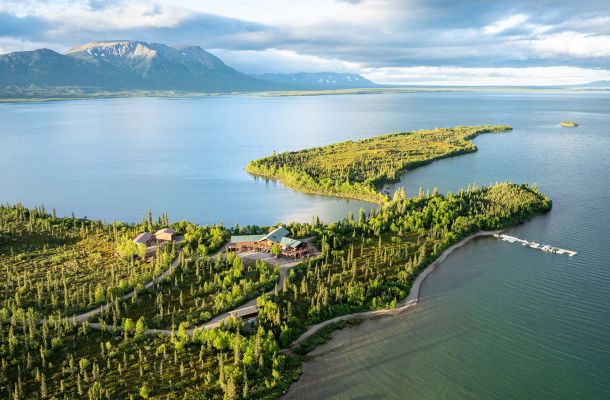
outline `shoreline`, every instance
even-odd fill
[[[429,275],[456,250],[462,247],[476,238],[491,236],[502,231],[498,230],[496,231],[478,231],[464,238],[447,248],[441,255],[418,274],[407,296],[403,299],[393,308],[389,308],[378,310],[361,312],[339,316],[308,327],[305,331],[286,348],[287,352],[292,352],[297,346],[323,328],[331,324],[342,321],[359,320],[370,319],[382,316],[398,314],[417,305],[420,299],[421,287]]]
[[[609,88],[563,87],[536,87],[504,86],[448,86],[444,87],[410,86],[402,87],[391,86],[389,87],[359,88],[335,89],[331,88],[321,89],[253,91],[217,92],[187,92],[155,90],[144,90],[108,92],[62,96],[58,94],[46,96],[42,95],[21,97],[0,97],[0,103],[36,103],[81,100],[129,98],[196,98],[226,96],[272,97],[326,96],[331,95],[356,95],[379,94],[408,93],[453,93],[476,92],[530,92],[541,93],[574,92],[578,93],[599,92],[608,92]]]

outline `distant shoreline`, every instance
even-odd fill
[[[342,89],[324,89],[289,91],[232,92],[188,92],[166,91],[130,91],[108,92],[101,91],[88,94],[62,96],[55,93],[49,96],[37,95],[35,91],[31,97],[0,97],[0,103],[23,103],[80,100],[126,98],[187,98],[231,96],[272,97],[285,97],[308,96],[369,94],[414,93],[476,92],[524,92],[559,93],[590,93],[609,92],[610,88],[548,87],[466,86],[426,87],[412,86],[410,87],[386,87]]]

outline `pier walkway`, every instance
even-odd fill
[[[507,242],[511,243],[515,243],[535,249],[550,253],[559,254],[566,254],[571,257],[576,255],[577,252],[548,245],[535,242],[530,242],[526,240],[511,236],[503,234],[494,234],[493,236]]]

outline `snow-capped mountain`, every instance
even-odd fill
[[[220,59],[198,46],[181,48],[175,48],[162,44],[137,41],[104,41],[102,42],[92,42],[85,45],[75,47],[67,51],[64,55],[80,60],[101,65],[107,65],[134,74],[145,82],[147,88],[193,91],[235,91],[268,89],[274,87],[267,82],[246,75],[224,64]]]
[[[175,48],[163,44],[138,41],[119,40],[115,41],[98,41],[74,47],[63,54],[47,49],[9,53],[0,56],[0,96],[7,97],[27,96],[29,90],[34,97],[68,96],[72,94],[133,90],[155,90],[189,92],[223,92],[279,90],[328,89],[366,87],[374,87],[374,83],[356,74],[326,73],[268,74],[254,76],[246,75],[228,66],[219,58],[197,46]]]

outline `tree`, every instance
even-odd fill
[[[143,337],[146,332],[146,328],[144,316],[141,316],[138,320],[135,326],[135,338],[138,339]]]
[[[99,400],[103,399],[103,391],[100,383],[96,382],[89,388],[88,393],[88,399],[91,400]]]
[[[135,325],[132,319],[128,318],[125,318],[123,322],[123,324],[124,338],[127,339],[129,334],[130,333],[135,330]]]
[[[274,243],[271,247],[271,254],[272,254],[276,257],[278,257],[281,253],[281,249],[279,245],[280,244]]]
[[[231,376],[227,382],[224,394],[224,400],[237,400],[238,396],[237,391],[237,389],[234,378]]]
[[[150,395],[150,389],[148,388],[146,384],[142,386],[139,391],[139,395],[144,399],[148,399]]]

